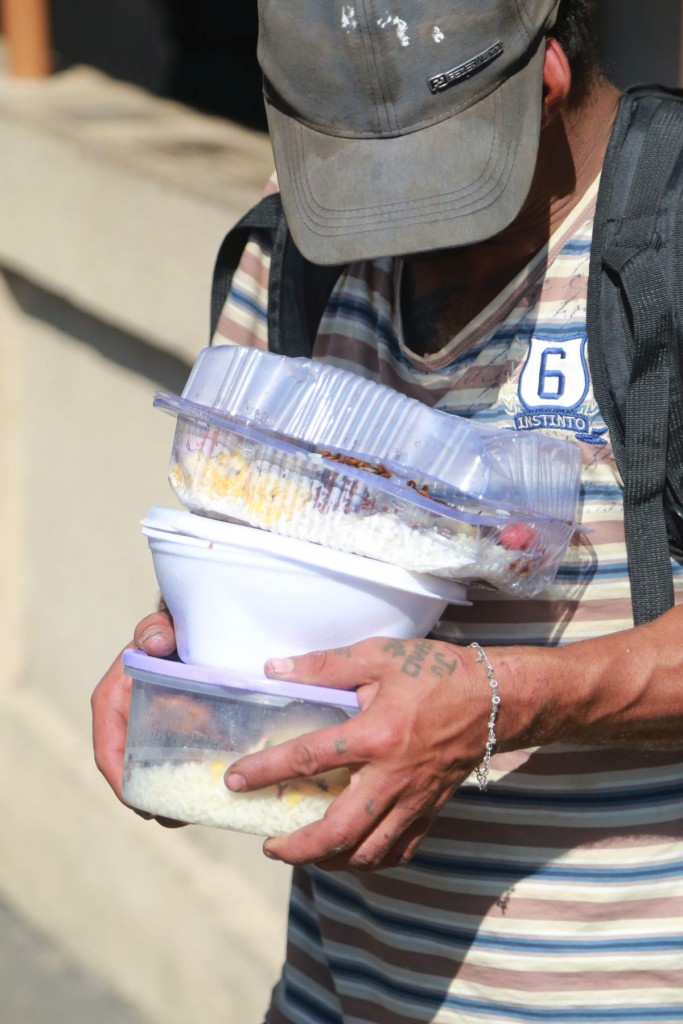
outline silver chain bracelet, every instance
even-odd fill
[[[484,649],[477,642],[473,642],[468,645],[477,650],[477,662],[484,663],[491,691],[491,710],[488,722],[488,735],[482,762],[476,770],[476,775],[480,790],[485,792],[488,782],[490,760],[495,746],[497,742],[497,738],[495,730],[501,699],[498,693],[498,682],[495,678],[493,667]]]

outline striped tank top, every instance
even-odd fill
[[[373,873],[328,873],[313,867],[293,870],[286,963],[266,1015],[267,1024],[465,1024],[476,1021],[518,1024],[632,1024],[683,1020],[683,753],[554,746],[494,756],[486,793],[471,779],[450,798],[409,866]],[[421,357],[409,350],[402,337],[399,301],[401,261],[387,259],[350,266],[330,298],[313,356],[388,384],[435,407],[502,428],[540,431],[575,442],[584,454],[579,518],[586,532],[577,534],[552,586],[531,600],[471,589],[472,607],[450,609],[433,634],[455,643],[558,645],[604,634],[632,626],[622,513],[622,490],[605,426],[592,393],[586,338],[586,294],[596,183],[541,252],[473,322],[437,354]],[[253,241],[246,251],[219,324],[217,342],[267,347],[266,312],[269,254]],[[683,570],[674,564],[676,601],[683,600]]]

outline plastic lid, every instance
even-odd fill
[[[346,708],[355,711],[359,710],[357,692],[270,679],[264,676],[234,675],[230,670],[190,665],[177,660],[152,657],[137,649],[127,649],[123,655],[123,668],[130,669],[129,675],[161,684],[205,684],[277,697],[331,705]]]

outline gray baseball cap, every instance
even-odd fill
[[[283,202],[293,239],[305,256],[318,264],[331,264],[464,245],[496,235],[516,217],[528,193],[537,157],[541,121],[544,38],[556,19],[558,0],[308,0],[259,0],[259,59],[263,73],[268,122]]]

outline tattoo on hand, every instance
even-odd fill
[[[348,748],[348,744],[346,738],[339,738],[334,741],[335,753],[339,756],[344,756],[347,752]]]
[[[402,664],[401,671],[414,679],[420,675],[425,662],[429,656],[431,649],[431,644],[426,641],[417,641],[412,646],[410,652]]]
[[[448,660],[444,651],[437,649],[433,654],[434,662],[431,668],[432,673],[438,676],[452,675],[456,671],[457,663],[455,660]]]
[[[441,677],[453,674],[457,666],[455,659],[449,659],[444,651],[437,647],[431,641],[421,640],[408,645],[400,641],[392,640],[385,644],[383,650],[391,655],[402,659],[401,673],[415,679],[420,676],[423,670],[427,671],[436,676]]]

